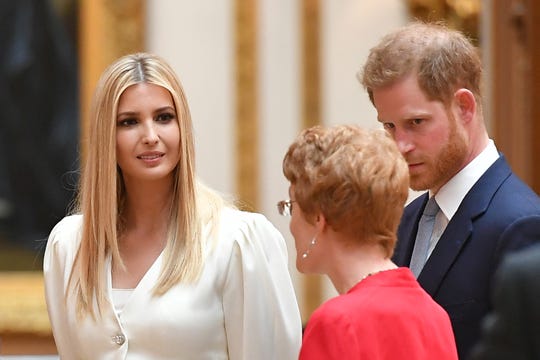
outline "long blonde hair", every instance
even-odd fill
[[[164,60],[152,54],[137,53],[122,57],[109,66],[102,75],[95,90],[89,117],[90,124],[86,159],[81,176],[77,212],[83,213],[83,223],[81,233],[81,242],[69,280],[69,287],[76,299],[77,314],[81,317],[88,314],[94,317],[101,312],[106,299],[106,260],[111,255],[114,262],[122,264],[118,241],[122,228],[122,209],[125,197],[125,189],[122,178],[117,166],[116,153],[116,121],[118,104],[121,94],[130,86],[143,82],[161,86],[170,92],[176,109],[180,132],[180,159],[175,171],[167,242],[164,249],[163,266],[153,294],[159,296],[178,283],[195,281],[201,273],[203,262],[203,249],[202,228],[204,224],[216,225],[220,209],[224,206],[224,198],[197,181],[194,168],[195,160],[192,121],[184,91],[174,71]]]

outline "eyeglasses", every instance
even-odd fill
[[[285,216],[291,216],[292,212],[292,203],[296,202],[293,200],[282,200],[284,201],[279,201],[277,204],[278,211],[280,215]]]

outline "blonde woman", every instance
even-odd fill
[[[316,127],[304,130],[289,148],[283,162],[283,172],[290,183],[289,200],[278,203],[279,212],[291,215],[290,229],[295,239],[297,254],[296,266],[301,273],[327,274],[340,295],[326,302],[312,314],[306,327],[300,356],[300,360],[363,359],[391,360],[400,359],[422,359],[455,360],[457,356],[449,315],[420,287],[409,268],[398,268],[391,260],[396,240],[396,233],[408,192],[409,179],[407,165],[393,141],[381,130],[365,130],[352,126],[338,126],[330,128]]]
[[[82,172],[77,212],[59,222],[50,234],[44,260],[46,298],[54,336],[60,357],[69,359],[296,359],[300,345],[301,329],[299,313],[287,267],[286,248],[282,236],[262,215],[238,211],[226,203],[223,198],[198,182],[195,175],[192,123],[184,92],[173,70],[158,56],[140,53],[121,57],[103,73],[95,92],[91,111],[87,158]]]

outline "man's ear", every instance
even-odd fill
[[[461,120],[464,124],[468,123],[473,120],[476,113],[476,109],[477,105],[475,96],[471,91],[465,88],[461,88],[454,93],[454,98],[457,114]]]

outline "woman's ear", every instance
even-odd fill
[[[473,93],[469,90],[465,88],[461,88],[454,93],[454,99],[458,116],[464,124],[468,123],[475,118],[476,111],[476,99]]]
[[[327,227],[327,223],[325,218],[323,214],[322,213],[318,213],[315,218],[315,225],[318,231],[318,232],[322,233]]]

